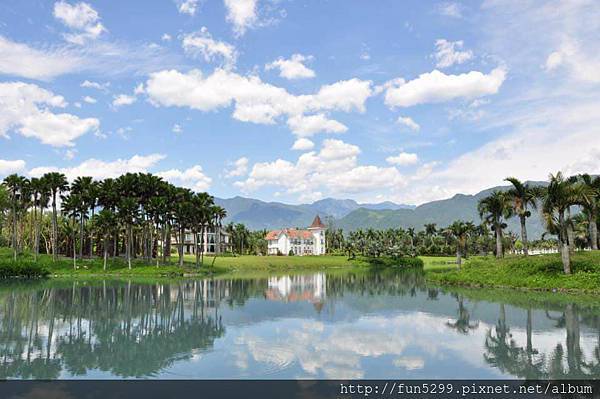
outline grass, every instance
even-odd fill
[[[415,258],[401,258],[403,259],[357,257],[351,261],[344,256],[239,256],[234,257],[230,256],[217,257],[212,267],[213,257],[205,257],[203,265],[199,268],[195,268],[195,256],[184,256],[184,267],[179,267],[176,262],[178,257],[173,255],[171,264],[158,266],[149,265],[141,260],[133,260],[131,270],[122,258],[108,259],[107,270],[103,270],[103,261],[99,258],[77,260],[77,269],[73,269],[73,259],[61,257],[55,263],[50,255],[40,255],[36,263],[32,254],[21,254],[16,265],[12,259],[12,251],[8,248],[0,248],[0,278],[5,277],[25,276],[35,277],[29,270],[40,270],[39,276],[46,274],[55,277],[92,277],[96,276],[101,277],[111,276],[118,277],[166,277],[173,278],[187,276],[203,276],[227,273],[248,272],[271,272],[284,271],[367,268],[390,267],[422,267],[422,262]],[[21,270],[28,270],[27,274],[21,272]]]
[[[428,281],[448,285],[479,287],[513,288],[533,290],[588,293],[600,294],[600,251],[575,253],[572,258],[572,275],[564,275],[561,261],[558,254],[538,256],[513,256],[498,260],[491,257],[473,257],[468,260],[461,269],[457,270],[455,266],[451,269],[438,267],[426,268]]]

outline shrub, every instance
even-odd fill
[[[0,279],[15,278],[36,278],[45,277],[50,273],[47,269],[40,265],[35,263],[29,262],[3,262],[0,266]]]

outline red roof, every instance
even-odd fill
[[[284,229],[282,230],[275,230],[268,232],[265,238],[267,240],[277,240],[281,234],[286,234],[289,238],[298,239],[298,238],[303,239],[309,239],[313,237],[312,232],[308,230],[292,229]]]
[[[326,227],[322,222],[319,216],[317,215],[309,228],[326,228]]]

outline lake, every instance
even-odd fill
[[[67,379],[144,378],[161,379],[258,378],[505,378],[600,378],[600,302],[578,300],[574,302],[561,295],[427,287],[422,271],[349,272],[264,275],[250,278],[220,278],[200,280],[95,280],[91,281],[58,279],[34,282],[6,283],[0,285],[0,378]]]

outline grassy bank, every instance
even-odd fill
[[[521,256],[508,257],[500,260],[490,257],[474,257],[468,260],[461,270],[457,270],[455,266],[451,268],[426,268],[428,281],[448,285],[480,287],[516,288],[521,289],[570,292],[600,293],[600,251],[575,253],[572,259],[573,275],[564,275],[561,261],[558,254],[525,257]]]
[[[205,257],[204,264],[199,268],[195,268],[195,256],[184,256],[184,267],[178,266],[176,256],[172,257],[172,262],[167,265],[149,265],[141,260],[133,260],[131,270],[122,258],[109,259],[106,270],[103,269],[103,262],[100,258],[77,260],[77,270],[73,266],[73,260],[68,258],[60,258],[55,263],[50,255],[41,255],[36,263],[32,255],[26,254],[19,256],[17,263],[13,262],[12,251],[7,248],[0,248],[0,278],[17,276],[30,277],[42,276],[46,274],[54,277],[59,276],[85,277],[94,276],[136,277],[164,277],[203,276],[227,273],[246,272],[269,272],[303,270],[326,270],[377,267],[422,267],[423,263],[419,259],[413,258],[400,259],[382,258],[370,258],[360,257],[350,260],[343,256],[235,256],[227,256],[217,257],[213,263],[213,257]],[[34,275],[28,270],[39,271],[38,275]],[[28,274],[23,273],[26,269]]]

